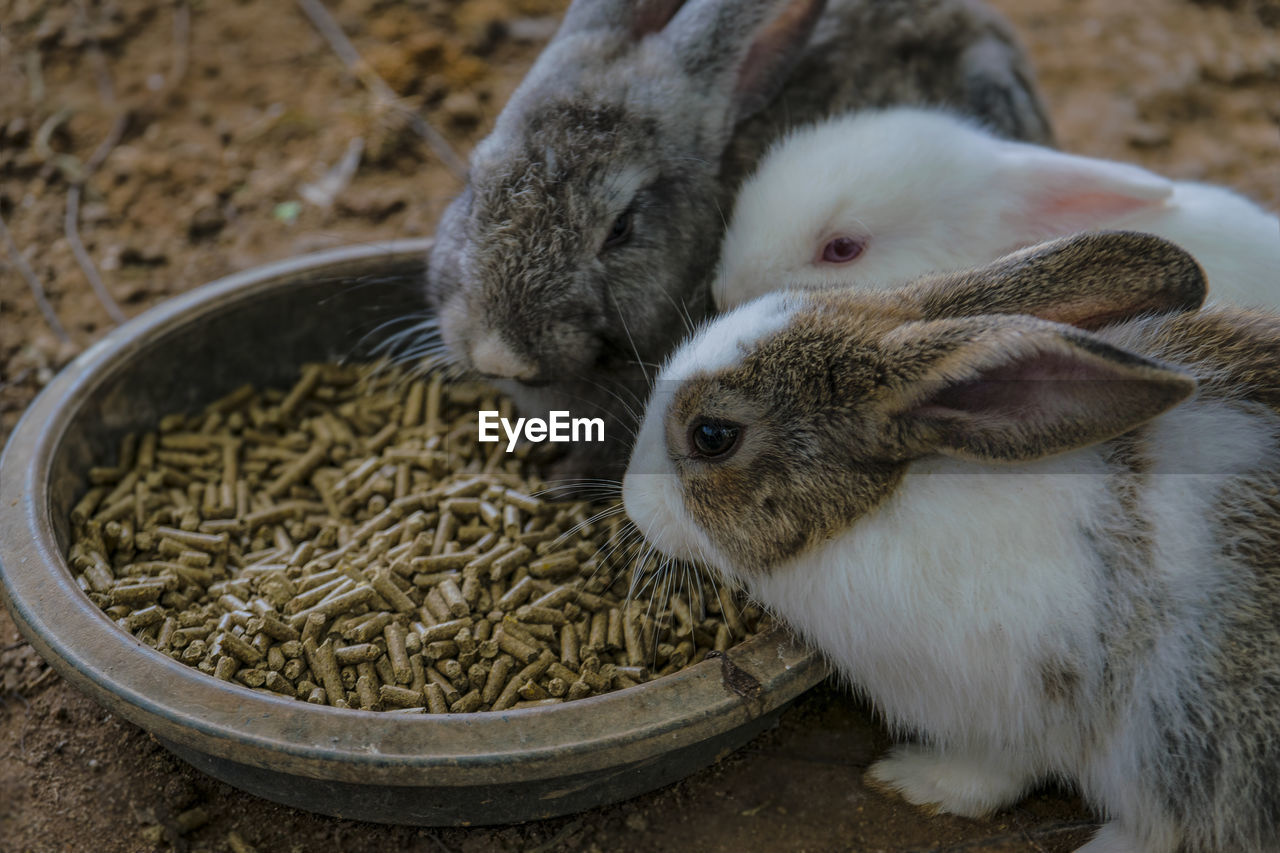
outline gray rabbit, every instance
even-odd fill
[[[559,409],[606,418],[608,442],[576,446],[551,473],[560,476],[619,476],[646,386],[645,370],[656,366],[692,326],[710,311],[709,284],[737,186],[772,142],[790,127],[854,108],[905,102],[939,104],[978,118],[1004,136],[1046,143],[1052,135],[1025,58],[1004,20],[977,0],[575,0],[554,37],[472,156],[468,185],[444,214],[429,261],[427,289],[447,356],[455,366],[494,378],[528,416]]]

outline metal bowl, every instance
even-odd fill
[[[61,372],[25,413],[0,460],[0,587],[19,629],[61,675],[110,710],[148,730],[179,757],[216,778],[278,803],[346,818],[420,825],[495,824],[551,817],[626,798],[674,781],[730,752],[770,725],[783,706],[826,675],[820,659],[780,628],[756,636],[717,658],[638,687],[554,707],[442,716],[405,716],[321,707],[260,693],[213,679],[144,645],[120,629],[79,590],[67,563],[70,509],[82,490],[89,465],[111,457],[123,434],[150,426],[164,413],[195,409],[244,383],[288,386],[304,362],[350,356],[367,333],[388,317],[424,311],[419,286],[429,242],[420,239],[341,249],[278,263],[217,281],[155,307],[106,336]]]

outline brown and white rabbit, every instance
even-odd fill
[[[1194,310],[1205,296],[1202,272],[1187,253],[1152,235],[1109,232],[1044,243],[974,271],[928,278],[894,292],[814,291],[771,293],[713,321],[669,358],[648,406],[624,484],[626,510],[652,544],[669,556],[699,561],[748,591],[823,651],[848,681],[872,700],[897,732],[919,736],[872,766],[868,778],[920,804],[974,817],[1011,804],[1044,779],[1072,782],[1107,821],[1086,853],[1253,853],[1280,849],[1280,405],[1280,318],[1239,309]]]
[[[451,363],[496,379],[528,416],[559,409],[609,417],[606,444],[580,444],[559,474],[620,473],[626,457],[626,401],[646,393],[644,363],[659,363],[679,341],[688,316],[700,320],[710,308],[708,286],[736,186],[772,141],[789,127],[852,108],[905,102],[943,104],[1014,137],[1044,142],[1052,136],[1026,60],[1004,19],[977,0],[574,0],[558,31],[471,157],[468,185],[443,215],[429,261],[426,295],[438,312],[439,334]]]

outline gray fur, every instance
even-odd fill
[[[659,364],[688,328],[710,311],[709,280],[737,185],[771,142],[790,127],[854,108],[906,102],[936,103],[976,116],[1007,136],[1046,143],[1051,134],[1025,59],[1005,22],[977,0],[830,0],[819,18],[822,0],[575,0],[560,29],[473,155],[469,184],[444,215],[430,260],[427,292],[440,314],[443,337],[455,364],[471,368],[468,344],[493,332],[532,375],[532,383],[503,382],[527,414],[565,406],[578,413],[607,415],[607,445],[583,445],[557,473],[604,476],[620,473],[633,414],[647,390],[642,366]],[[634,234],[627,244],[601,250],[616,217],[634,211]]]
[[[1149,567],[1178,554],[1156,554],[1159,544],[1143,540],[1151,525],[1140,504],[1126,502],[1124,478],[1118,478],[1114,491],[1118,507],[1115,528],[1095,531],[1098,559],[1107,569],[1100,592],[1105,611],[1101,658],[1094,661],[1098,692],[1084,699],[1084,712],[1100,707],[1146,723],[1147,733],[1139,765],[1129,768],[1153,811],[1177,826],[1184,853],[1280,850],[1280,624],[1280,406],[1280,317],[1262,312],[1220,309],[1131,324],[1102,332],[1102,336],[1179,366],[1200,380],[1195,406],[1222,406],[1250,419],[1265,436],[1266,450],[1238,471],[1198,470],[1189,459],[1186,473],[1206,495],[1209,541],[1194,543],[1205,554],[1194,575],[1177,586],[1159,581]],[[1131,436],[1139,460],[1151,460],[1158,453],[1141,430]],[[1137,493],[1147,484],[1146,463],[1130,473]],[[1207,433],[1196,439],[1208,447],[1227,439]],[[1096,748],[1103,753],[1109,746],[1100,736]]]

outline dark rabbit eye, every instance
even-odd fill
[[[861,255],[865,247],[863,242],[855,238],[847,236],[839,236],[832,239],[823,247],[822,260],[827,263],[839,264],[848,263]]]
[[[626,242],[631,235],[633,217],[631,211],[626,211],[616,218],[602,248],[611,248]]]
[[[696,456],[708,459],[726,459],[737,447],[742,428],[736,424],[714,421],[698,421],[691,426],[689,436],[690,444]]]

